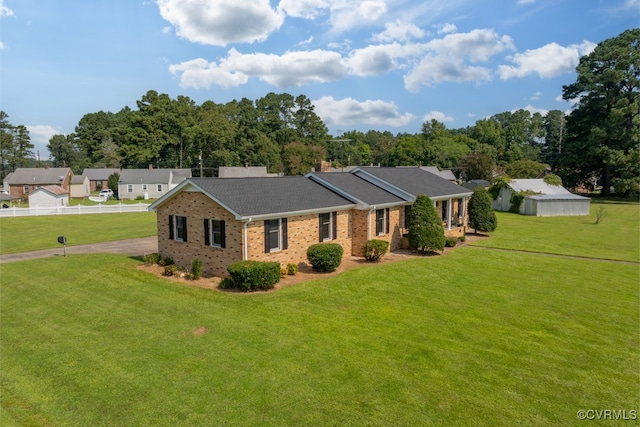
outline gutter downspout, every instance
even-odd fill
[[[371,240],[371,212],[375,211],[376,210],[376,206],[374,205],[369,208],[367,226],[367,240]]]
[[[248,260],[248,249],[247,224],[251,222],[252,222],[252,218],[249,218],[247,221],[243,222],[243,234],[242,238],[243,244],[243,249],[242,260]]]

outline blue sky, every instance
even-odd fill
[[[136,103],[149,89],[175,97],[185,94],[199,104],[209,99],[220,104],[245,97],[254,101],[270,92],[307,95],[334,137],[347,130],[370,130],[418,133],[423,122],[434,118],[451,128],[465,127],[494,114],[523,108],[544,114],[550,109],[570,110],[571,104],[561,99],[562,85],[575,82],[575,68],[580,57],[591,52],[598,43],[640,25],[640,0],[184,0],[0,0],[0,109],[8,113],[11,124],[28,126],[35,151],[47,159],[46,143],[53,134],[70,134],[84,114],[105,111],[117,112],[126,105],[135,109]]]

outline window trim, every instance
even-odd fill
[[[163,192],[163,184],[157,184],[156,192],[157,191],[159,193]]]
[[[175,215],[169,215],[169,239],[174,241],[181,242],[188,242],[187,233],[187,217],[183,216]],[[179,237],[179,231],[182,230],[182,237]],[[178,226],[181,225],[181,227]]]
[[[376,236],[381,236],[389,233],[390,228],[389,225],[389,207],[384,209],[376,209],[376,216],[375,220],[376,226]]]
[[[318,215],[319,219],[319,241],[322,242],[329,241],[337,239],[337,212],[331,212],[321,213]],[[323,235],[324,225],[328,225],[327,230],[328,234],[327,236]],[[328,224],[326,223],[328,218]]]
[[[132,184],[127,184],[127,193],[133,193],[134,191],[134,185]]]
[[[216,248],[226,248],[226,232],[225,221],[213,218],[204,218],[204,245]],[[216,229],[215,225],[218,224],[219,228],[218,235],[219,233],[219,243],[216,243]]]
[[[264,231],[265,249],[265,253],[279,252],[288,248],[287,223],[287,218],[275,218],[277,219],[264,220]],[[278,246],[271,248],[271,233],[278,233]],[[273,223],[277,220],[277,227]]]

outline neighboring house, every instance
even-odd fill
[[[476,187],[482,187],[486,189],[492,185],[489,181],[481,179],[474,179],[461,184],[464,187],[473,191]]]
[[[71,177],[70,188],[70,198],[84,198],[90,196],[91,192],[90,189],[90,183],[89,178],[85,175],[75,175]]]
[[[118,195],[119,199],[135,199],[139,197],[147,199],[155,199],[160,198],[179,184],[192,176],[190,169],[154,169],[150,167],[147,169],[123,169],[120,173],[118,188]]]
[[[438,167],[434,166],[421,166],[420,168],[424,170],[435,174],[451,182],[456,183],[456,178],[452,171],[450,169],[446,169],[440,170]]]
[[[71,178],[73,174],[70,168],[53,168],[48,167],[44,168],[18,168],[13,172],[10,173],[5,177],[3,182],[4,190],[14,197],[25,198],[32,191],[43,186],[57,185],[68,191],[70,187]]]
[[[590,199],[570,192],[561,186],[556,186],[548,184],[542,179],[514,179],[509,182],[507,187],[501,189],[497,198],[493,202],[493,208],[500,211],[509,211],[512,205],[511,200],[513,194],[515,193],[524,195],[524,199],[518,210],[520,214],[538,216],[562,216],[589,215],[590,207]]]
[[[68,191],[60,186],[54,185],[50,185],[48,186],[42,186],[30,192],[28,196],[29,204],[29,208],[48,208],[62,206],[69,206],[69,191]]]
[[[92,192],[99,191],[103,189],[109,189],[108,184],[108,179],[112,174],[116,173],[120,174],[121,170],[118,168],[85,168],[82,173],[88,177],[90,184],[90,191]]]
[[[306,252],[310,245],[320,242],[335,242],[342,246],[346,255],[360,256],[363,245],[370,239],[388,240],[391,251],[400,248],[406,229],[406,218],[417,195],[424,194],[430,196],[443,218],[443,225],[448,235],[462,235],[466,226],[466,203],[471,192],[446,180],[418,168],[404,169],[371,167],[357,168],[350,172],[311,173],[306,176],[251,178],[192,178],[185,181],[148,207],[157,213],[158,249],[161,256],[172,258],[181,268],[188,268],[196,257],[203,261],[204,275],[227,276],[227,266],[234,261],[246,260],[275,261],[284,266],[289,263],[301,264],[307,261]]]
[[[220,167],[218,171],[218,176],[221,178],[232,178],[255,177],[269,177],[278,176],[278,174],[272,173],[268,173],[266,166],[245,166],[243,167]]]

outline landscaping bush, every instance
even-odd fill
[[[280,270],[280,274],[281,278],[283,278],[287,276],[288,275],[288,271],[286,267],[282,267]]]
[[[307,257],[314,271],[323,272],[330,272],[335,271],[341,262],[343,254],[343,250],[342,246],[336,243],[318,243],[309,247],[307,251]]]
[[[233,286],[245,292],[260,290],[272,289],[275,285],[280,280],[281,276],[280,264],[276,262],[244,261],[240,261],[230,264],[226,270],[230,273]]]
[[[368,261],[374,262],[378,262],[386,253],[389,247],[389,242],[377,239],[373,239],[366,242],[363,248],[363,254],[364,258]]]
[[[461,242],[465,242],[466,241],[466,237],[467,236],[463,235],[459,237],[458,236],[458,240]]]
[[[409,215],[408,236],[410,247],[417,249],[423,252],[436,251],[443,251],[445,244],[445,238],[444,231],[441,220],[430,198],[425,195],[418,195],[412,207]]]
[[[446,247],[455,247],[457,243],[457,239],[454,237],[446,237],[445,244]]]
[[[151,254],[147,254],[143,255],[142,259],[145,264],[149,265],[158,264],[161,258],[159,254],[160,253],[149,253]]]
[[[491,232],[495,231],[497,224],[497,218],[492,206],[492,201],[488,191],[481,187],[477,187],[473,189],[473,194],[469,202],[468,208],[469,220],[469,227],[476,231]]]
[[[176,274],[179,269],[178,268],[175,264],[165,265],[163,275],[166,276],[172,276]]]
[[[298,265],[294,263],[291,263],[287,264],[287,274],[290,275],[294,275],[298,273]]]
[[[203,262],[202,260],[196,257],[192,260],[191,267],[191,276],[193,280],[197,280],[198,279],[202,276]]]
[[[158,265],[163,266],[167,266],[175,264],[174,260],[172,258],[168,257],[164,257],[158,261]]]

